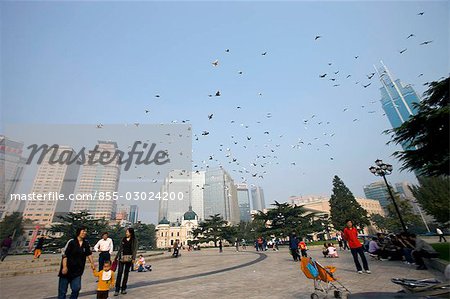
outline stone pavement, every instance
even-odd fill
[[[182,256],[176,259],[163,259],[152,262],[153,272],[138,273],[134,272],[130,274],[128,294],[115,297],[110,298],[164,298],[177,297],[203,299],[216,297],[225,298],[309,298],[313,288],[313,281],[306,278],[299,268],[299,264],[292,261],[286,247],[277,252],[270,250],[262,253],[251,250],[235,252],[233,248],[225,248],[223,253],[219,253],[217,249],[206,249],[192,252],[182,251]],[[353,293],[374,291],[395,292],[402,288],[390,282],[390,278],[397,277],[415,278],[419,279],[433,277],[443,279],[440,273],[427,271],[416,271],[414,266],[406,265],[398,261],[368,261],[373,274],[356,274],[350,251],[340,252],[340,258],[334,259],[328,259],[322,258],[320,248],[309,250],[310,255],[314,257],[323,265],[333,265],[337,267],[336,277]],[[57,278],[56,273],[45,273],[41,274],[0,278],[0,298],[54,298],[57,293]],[[83,277],[81,298],[95,298],[95,279],[87,267]]]

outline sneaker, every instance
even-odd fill
[[[122,290],[121,293],[122,294],[127,294],[127,291],[126,290]]]
[[[119,292],[114,292],[114,296],[119,296]]]
[[[421,265],[417,267],[416,270],[427,270],[427,267],[425,265]]]
[[[357,271],[358,274],[363,274],[363,271]]]
[[[371,271],[369,270],[364,271],[368,274],[371,274]]]

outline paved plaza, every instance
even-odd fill
[[[113,298],[171,298],[176,297],[204,299],[217,297],[224,298],[310,298],[310,294],[313,290],[313,281],[306,278],[299,268],[299,263],[295,263],[289,256],[287,248],[282,248],[277,252],[269,250],[262,253],[251,250],[235,252],[234,248],[225,248],[223,253],[219,253],[217,249],[207,249],[192,252],[182,251],[182,255],[178,258],[159,259],[151,262],[153,271],[144,273],[131,272],[129,281],[128,294]],[[326,259],[321,256],[320,248],[316,248],[309,251],[310,255],[314,257],[324,265],[333,265],[337,267],[336,277],[353,293],[375,291],[392,292],[400,291],[400,287],[390,282],[391,277],[423,278],[434,277],[444,279],[439,273],[432,271],[417,271],[414,266],[404,264],[398,261],[379,261],[369,260],[369,265],[373,274],[356,274],[350,251],[340,252],[340,258],[334,259]],[[57,278],[56,273],[44,273],[1,278],[1,298],[55,298],[57,291]],[[83,277],[81,298],[95,298],[95,280],[88,267]],[[16,257],[9,256],[10,261]]]

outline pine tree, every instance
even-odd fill
[[[333,180],[333,193],[329,201],[330,205],[331,221],[335,229],[340,230],[345,227],[345,220],[350,219],[353,223],[355,227],[359,227],[361,229],[366,226],[370,224],[367,214],[367,212],[356,200],[352,193],[338,176],[335,176]]]

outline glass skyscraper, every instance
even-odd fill
[[[205,176],[205,182],[203,194],[204,216],[206,218],[219,213],[223,218],[225,220],[233,224],[239,223],[240,215],[237,197],[237,191],[233,180],[229,174],[224,169],[220,168],[220,169],[206,171]]]
[[[240,214],[240,221],[246,222],[250,222],[251,218],[250,211],[250,203],[249,190],[247,184],[238,184],[236,185],[237,191],[237,197],[239,206]]]
[[[366,198],[371,199],[378,200],[383,208],[386,208],[389,203],[391,202],[389,193],[384,182],[383,181],[380,181],[372,183],[369,185],[363,187]]]
[[[386,66],[381,62],[382,67],[376,69],[380,78],[382,86],[380,89],[382,107],[386,114],[393,128],[399,127],[413,115],[417,114],[417,110],[412,103],[420,103],[420,98],[410,84],[405,85],[398,79],[394,80]],[[401,144],[405,150],[409,147],[408,144]]]

